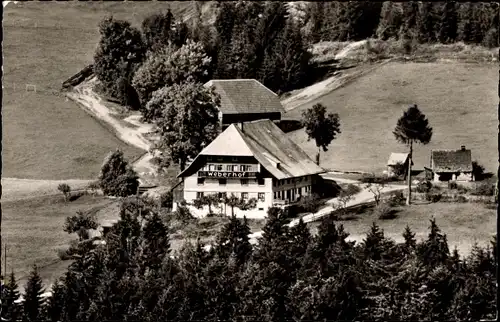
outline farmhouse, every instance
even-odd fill
[[[310,195],[318,175],[325,171],[312,161],[306,153],[292,141],[270,120],[261,120],[245,123],[233,124],[224,130],[218,137],[202,150],[188,167],[177,176],[183,180],[180,194],[175,201],[185,200],[188,205],[200,197],[215,194],[221,198],[232,194],[243,199],[257,198],[257,205],[255,209],[242,211],[236,210],[237,214],[255,218],[264,218],[267,214],[267,210],[273,206],[282,206],[299,200],[301,196]],[[207,207],[201,210],[189,207],[193,214],[201,217],[207,213]],[[228,207],[221,206],[221,212],[230,215],[232,210]]]
[[[471,150],[462,146],[460,150],[431,150],[431,160],[430,165],[433,173],[434,181],[473,181],[474,179],[472,173],[472,161]]]
[[[405,179],[407,174],[408,170],[409,153],[391,153],[391,154],[387,163],[387,175],[391,177],[396,175],[398,174],[397,167],[401,167],[402,165],[402,168],[407,170],[403,172]],[[412,160],[412,166],[414,165]]]
[[[219,118],[223,129],[234,123],[246,122],[264,119],[275,120],[280,120],[284,110],[278,97],[275,93],[256,80],[254,79],[230,79],[226,80],[211,80],[204,85],[208,87],[214,87],[215,92],[220,95]]]

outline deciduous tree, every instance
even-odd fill
[[[136,172],[131,168],[124,156],[122,151],[119,149],[109,154],[104,161],[99,176],[99,184],[105,195],[118,196],[122,197],[131,195],[136,193],[139,185],[138,176]]]
[[[128,95],[128,93],[119,92],[118,80],[123,79],[130,81],[135,70],[145,57],[146,49],[139,30],[131,26],[129,22],[121,20],[117,20],[112,17],[106,17],[99,25],[99,30],[101,37],[94,58],[94,72],[101,83],[106,94],[124,101]]]
[[[218,111],[217,107],[220,101],[219,95],[211,88],[207,88],[200,83],[189,82],[181,84],[175,84],[169,87],[164,87],[153,93],[153,97],[148,103],[146,107],[149,113],[157,115],[155,122],[157,126],[157,133],[160,137],[155,147],[164,153],[159,162],[160,168],[168,168],[172,162],[179,164],[181,171],[185,168],[187,160],[194,157],[218,135],[219,127]]]
[[[66,218],[66,221],[63,230],[69,234],[76,233],[79,238],[79,242],[89,238],[88,229],[98,229],[98,224],[96,220],[95,216],[90,213],[85,213],[81,211],[77,211],[77,215]]]
[[[155,53],[150,53],[146,60],[136,72],[133,79],[133,85],[139,96],[143,110],[143,117],[146,121],[153,122],[159,115],[146,108],[147,104],[150,100],[154,92],[164,87],[169,87],[175,84],[182,84],[186,82],[203,82],[207,80],[208,71],[211,59],[206,55],[202,44],[188,40],[187,43],[178,49],[173,46],[168,45],[161,48]]]
[[[429,126],[429,122],[424,114],[419,109],[416,105],[411,106],[404,112],[402,117],[398,119],[396,127],[393,133],[397,141],[406,145],[409,147],[408,168],[408,188],[407,205],[411,204],[411,174],[413,151],[413,144],[415,143],[428,144],[432,137],[432,127]]]
[[[302,113],[302,122],[308,135],[308,140],[314,139],[317,147],[318,147],[317,163],[319,166],[319,158],[321,147],[325,153],[328,146],[336,137],[336,135],[341,133],[340,128],[340,120],[337,113],[330,113],[326,116],[326,107],[319,103]]]

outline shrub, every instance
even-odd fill
[[[172,213],[172,219],[179,221],[183,223],[187,223],[191,222],[195,220],[195,217],[194,217],[186,206],[179,206],[176,211]]]
[[[484,179],[485,171],[485,170],[484,166],[480,165],[477,161],[473,161],[472,164],[472,174],[477,182],[481,180]]]
[[[457,185],[457,188],[456,188],[460,195],[461,194],[466,194],[469,190],[468,188],[462,185]]]
[[[395,211],[388,202],[383,202],[378,205],[374,208],[373,212],[378,218],[382,220],[393,219],[396,217]]]
[[[433,187],[432,183],[430,181],[426,180],[421,182],[417,185],[416,191],[420,193],[428,193]]]
[[[395,191],[397,192],[393,192],[389,198],[389,203],[390,201],[391,206],[395,207],[396,206],[404,205],[406,200],[402,191]]]
[[[458,184],[454,181],[450,181],[448,184],[448,188],[451,190],[457,189],[458,188]]]
[[[58,185],[58,190],[63,193],[66,202],[67,201],[68,201],[70,196],[71,190],[70,186],[69,185],[65,183],[62,183]]]
[[[434,203],[437,202],[439,202],[443,196],[442,193],[437,189],[433,188],[431,189],[426,194],[426,200]]]
[[[481,196],[479,195],[486,196],[493,196],[495,192],[495,186],[492,182],[486,181],[488,182],[484,182],[477,184],[476,185],[475,189],[470,193],[473,195],[474,195]]]
[[[317,211],[325,202],[320,199],[319,195],[315,194],[311,194],[313,195],[302,197],[298,203],[296,204],[297,208],[298,213],[313,213]]]
[[[347,186],[344,190],[346,194],[350,195],[354,195],[360,192],[361,190],[362,189],[358,186],[353,184],[348,184]]]
[[[168,191],[160,195],[160,206],[163,208],[172,209],[173,205],[173,193],[170,191]]]
[[[390,178],[386,176],[378,176],[374,174],[363,174],[362,179],[361,177],[360,182],[364,183],[368,183],[383,184],[387,183],[391,181],[391,178]]]
[[[464,203],[468,202],[467,198],[466,197],[462,195],[459,195],[456,197],[456,201],[460,203]]]

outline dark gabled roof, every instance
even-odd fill
[[[468,172],[472,171],[472,161],[471,150],[467,149],[462,149],[458,150],[431,150],[431,164],[433,172]]]
[[[273,92],[255,79],[229,79],[227,80],[212,80],[206,83],[205,86],[213,86],[215,90],[221,97],[221,101],[219,109],[224,114],[269,113],[285,113],[278,96]]]
[[[303,150],[290,139],[270,120],[260,120],[258,121],[243,123],[242,129],[233,124],[231,125],[204,149],[200,153],[197,158],[201,155],[221,155],[220,150],[222,149],[227,156],[238,155],[246,155],[250,154],[268,171],[277,179],[283,179],[311,175],[325,172],[322,168],[315,164]],[[189,173],[193,170],[190,166],[177,176],[182,177],[185,173]],[[240,141],[244,143],[238,144],[228,144],[227,140],[230,137],[232,142]],[[194,160],[191,165],[195,164]],[[237,140],[234,136],[238,136]]]

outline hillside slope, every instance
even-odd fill
[[[392,133],[398,119],[409,104],[415,103],[427,116],[434,133],[431,143],[426,146],[415,146],[414,161],[417,168],[429,166],[430,149],[456,149],[463,145],[472,149],[473,158],[485,166],[488,171],[495,171],[497,166],[497,92],[498,74],[496,65],[488,64],[450,62],[422,63],[409,63],[391,62],[380,67],[345,86],[316,99],[311,100],[287,112],[284,117],[299,119],[303,111],[317,103],[323,103],[329,112],[339,113],[342,133],[331,144],[328,151],[322,154],[321,163],[326,168],[344,171],[383,171],[390,153],[406,151],[406,147],[396,142]],[[317,149],[312,141],[308,142],[304,129],[287,134],[313,157]]]

